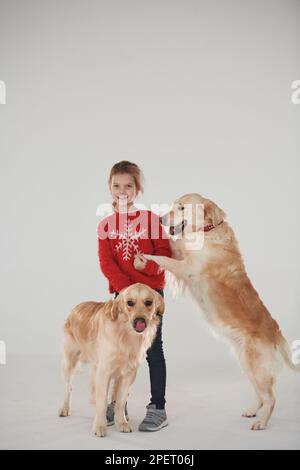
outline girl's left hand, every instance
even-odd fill
[[[146,267],[147,261],[147,259],[143,256],[144,255],[140,253],[136,255],[135,254],[134,263],[134,268],[138,270],[142,270]]]

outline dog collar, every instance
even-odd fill
[[[216,226],[212,224],[204,226],[204,232],[208,232],[215,228],[216,228]],[[223,220],[222,220],[217,226],[223,223]]]

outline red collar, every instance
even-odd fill
[[[204,226],[204,232],[208,232],[217,227],[212,224],[211,224],[209,225]],[[223,223],[223,220],[217,224],[219,225]]]

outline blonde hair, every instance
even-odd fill
[[[115,164],[112,168],[110,172],[108,183],[110,188],[110,186],[112,181],[112,177],[117,174],[130,174],[133,178],[135,182],[137,193],[137,195],[144,192],[144,176],[142,172],[138,166],[134,163],[124,160]]]

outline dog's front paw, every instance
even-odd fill
[[[246,410],[243,414],[242,412],[242,417],[251,418],[251,417],[255,417],[256,415],[256,411],[251,409],[248,409],[250,410]]]
[[[148,260],[155,260],[155,256],[147,254],[143,254],[144,258],[146,258]]]
[[[128,433],[132,432],[132,429],[128,422],[124,421],[120,423],[116,423],[116,427],[119,432]]]
[[[99,437],[105,437],[107,433],[107,429],[105,425],[94,425],[93,427],[93,431],[96,436]]]
[[[260,421],[257,421],[252,425],[251,430],[264,430],[266,428],[264,424]]]
[[[58,414],[59,417],[66,417],[70,416],[71,412],[69,407],[65,406],[64,406],[60,408]]]

